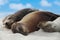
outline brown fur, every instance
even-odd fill
[[[39,22],[48,21],[52,21],[58,17],[59,15],[54,14],[50,12],[39,11],[35,11],[35,12],[30,13],[25,16],[24,16],[22,20],[13,24],[11,29],[13,29],[11,30],[15,33],[22,33],[20,34],[26,35],[39,29],[37,26]]]
[[[10,15],[12,16],[8,16],[3,20],[3,24],[7,27],[6,28],[10,29],[12,24],[15,22],[20,21],[25,15],[31,13],[29,12],[39,11],[36,9],[27,8],[20,10],[16,12],[17,13]],[[6,22],[6,20],[7,20],[7,21]]]

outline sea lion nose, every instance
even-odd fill
[[[8,25],[8,22],[6,22],[5,25]]]

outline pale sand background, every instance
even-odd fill
[[[0,19],[0,40],[60,40],[60,33],[58,32],[52,33],[48,33],[44,32],[41,30],[35,32],[28,35],[29,36],[24,36],[18,33],[14,34],[13,34],[11,30],[4,28],[4,26],[2,24],[2,19]]]

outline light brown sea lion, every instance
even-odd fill
[[[52,21],[58,17],[60,16],[55,14],[54,14],[50,12],[38,11],[34,11],[36,12],[32,12],[23,17],[22,20],[19,21],[15,23],[13,23],[11,28],[14,33],[20,33],[24,35],[26,35],[39,29],[37,26],[39,22],[48,21]]]

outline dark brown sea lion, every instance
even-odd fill
[[[7,17],[3,20],[3,24],[4,24],[6,28],[10,29],[12,24],[15,22],[20,21],[25,15],[35,11],[39,11],[37,9],[27,8],[23,9],[18,11],[14,14],[6,16]]]

